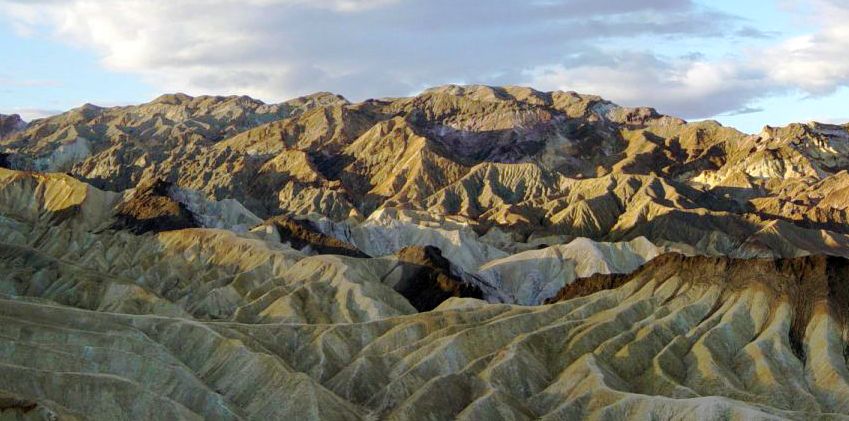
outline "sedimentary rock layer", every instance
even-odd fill
[[[30,123],[0,115],[0,418],[69,419],[723,419],[849,419],[849,227],[847,217],[849,132],[845,126],[800,123],[750,136],[712,122],[689,123],[646,108],[623,108],[595,96],[512,87],[441,86],[410,97],[351,102],[324,92],[275,105],[243,97],[164,96],[144,105],[106,108],[89,105]]]

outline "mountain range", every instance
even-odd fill
[[[164,95],[144,105],[105,108],[89,104],[52,117],[24,122],[17,116],[0,116],[0,406],[0,418],[120,419],[125,418],[208,419],[624,419],[849,419],[849,125],[802,123],[746,134],[713,121],[688,122],[647,108],[624,108],[597,96],[509,87],[447,85],[429,89],[414,97],[372,99],[354,104],[332,93],[318,93],[273,105],[247,97]]]

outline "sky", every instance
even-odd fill
[[[245,94],[271,103],[319,91],[332,91],[355,101],[380,97],[413,95],[428,87],[447,83],[530,86],[543,91],[566,90],[598,95],[624,106],[648,106],[690,120],[713,119],[753,134],[763,127],[815,120],[835,124],[849,121],[849,0],[478,0],[0,0],[0,114],[20,113],[26,120],[48,116],[87,103],[108,106],[146,102],[163,93],[183,92],[192,95]]]

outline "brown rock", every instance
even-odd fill
[[[277,216],[266,221],[266,224],[271,224],[277,229],[282,242],[289,242],[293,248],[300,249],[308,247],[321,254],[333,254],[364,258],[369,256],[350,244],[332,237],[325,235],[312,227],[309,221],[305,221],[285,216]]]
[[[171,198],[168,191],[171,186],[169,183],[159,180],[138,186],[129,199],[119,204],[116,208],[116,222],[112,225],[112,229],[125,229],[137,234],[149,232],[159,232],[189,228],[200,227],[192,213],[182,204]]]
[[[397,254],[400,264],[404,267],[401,281],[396,284],[394,288],[411,302],[410,303],[419,311],[428,311],[433,309],[450,297],[483,298],[482,291],[476,286],[467,283],[452,274],[450,262],[443,257],[440,249],[432,246],[411,246],[403,249]]]

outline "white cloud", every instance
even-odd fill
[[[21,88],[42,87],[59,87],[62,85],[59,81],[46,79],[19,79],[5,75],[0,74],[0,86],[5,87]]]
[[[814,121],[829,124],[835,124],[842,125],[849,124],[849,117],[842,117],[844,118],[836,117],[827,117],[823,118],[812,119],[809,121]]]
[[[170,91],[245,93],[273,101],[318,90],[332,90],[357,99],[370,95],[400,95],[420,87],[452,80],[487,83],[517,82],[526,66],[549,63],[553,58],[582,50],[588,42],[602,38],[629,36],[636,34],[718,36],[725,24],[736,25],[734,19],[717,12],[698,8],[689,0],[656,0],[624,3],[617,0],[504,1],[497,7],[484,7],[472,0],[433,0],[425,2],[409,0],[211,0],[134,0],[0,1],[0,9],[12,23],[29,33],[48,34],[98,52],[105,66],[111,69],[141,74],[158,89]]]
[[[769,66],[769,76],[776,81],[796,86],[813,95],[831,94],[840,87],[849,84],[849,4],[841,0],[812,0],[812,18],[821,23],[821,29],[817,33],[791,38],[766,53],[764,62]]]
[[[763,72],[753,67],[745,67],[734,61],[706,61],[700,57],[665,60],[648,53],[613,53],[600,63],[594,63],[591,58],[572,60],[570,65],[560,65],[537,67],[526,72],[527,84],[548,90],[571,90],[598,94],[623,105],[635,106],[650,105],[663,112],[690,118],[696,118],[743,111],[749,109],[748,105],[753,98],[773,93],[780,88],[765,79]]]
[[[650,48],[639,53],[610,47],[600,52],[598,45],[619,45],[614,41],[643,37],[652,41],[731,36],[757,38],[769,36],[743,20],[696,5],[693,0],[659,0],[624,2],[617,0],[508,0],[487,8],[473,0],[120,0],[64,0],[18,1],[0,0],[0,11],[10,23],[25,33],[52,36],[97,52],[106,68],[138,74],[159,90],[195,93],[242,93],[273,101],[320,90],[331,90],[358,100],[370,96],[404,95],[421,87],[459,79],[471,83],[511,84],[528,83],[542,89],[569,89],[598,94],[627,105],[655,105],[662,111],[689,117],[703,117],[746,109],[754,98],[790,89],[802,89],[814,95],[829,93],[849,80],[849,12],[835,0],[811,0],[820,32],[781,42],[764,52],[740,59],[666,58]]]
[[[29,108],[13,108],[7,109],[0,110],[0,114],[9,115],[14,114],[18,114],[24,121],[29,122],[36,119],[43,118],[59,114],[64,111],[60,110],[49,109]]]
[[[849,84],[849,5],[837,0],[796,1],[800,9],[809,11],[809,18],[820,28],[814,33],[783,40],[761,51],[740,51],[733,57],[710,61],[698,56],[691,58],[663,59],[650,52],[638,54],[617,52],[607,53],[602,64],[593,64],[593,60],[572,61],[567,65],[560,64],[534,67],[527,71],[527,83],[546,89],[564,89],[595,93],[625,105],[652,105],[664,112],[694,118],[743,113],[753,109],[750,105],[757,99],[785,92],[801,92],[813,96],[828,95]]]

